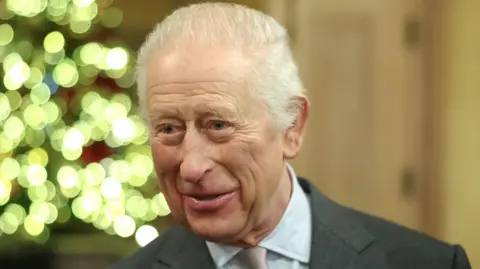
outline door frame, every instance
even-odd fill
[[[425,85],[424,86],[424,109],[423,113],[424,117],[423,157],[425,184],[425,189],[422,202],[423,208],[422,220],[424,232],[430,235],[438,238],[442,237],[443,226],[442,222],[443,216],[444,200],[444,176],[442,172],[444,150],[444,135],[442,131],[442,116],[444,92],[441,78],[443,77],[444,51],[444,30],[445,26],[443,10],[445,10],[446,4],[444,0],[422,0],[423,14],[423,47]]]

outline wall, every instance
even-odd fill
[[[454,1],[446,1],[443,10],[443,24],[445,28],[443,39],[445,45],[443,52],[444,63],[442,67],[443,71],[443,107],[441,111],[443,146],[442,163],[445,164],[441,167],[444,181],[443,237],[450,242],[459,242],[466,248],[473,264],[473,268],[480,267],[480,15],[480,0],[456,0]]]
[[[205,1],[201,0],[159,0],[114,0],[113,5],[122,9],[124,13],[122,27],[117,32],[121,39],[127,42],[136,49],[144,40],[146,34],[151,31],[156,24],[160,22],[175,9],[192,3],[203,2]],[[262,9],[264,4],[264,0],[219,0],[219,2],[225,2],[242,4],[253,8]]]

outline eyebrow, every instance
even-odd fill
[[[196,113],[197,115],[206,116],[216,117],[224,119],[228,119],[233,117],[236,111],[226,111],[226,109],[206,108],[208,109],[202,110]]]
[[[195,113],[195,116],[204,117],[215,117],[224,120],[231,120],[236,117],[237,112],[236,108],[234,111],[230,111],[225,108],[217,107],[209,107],[207,108],[198,109]],[[179,109],[170,107],[172,108],[167,108],[157,109],[153,108],[151,113],[150,111],[148,117],[152,122],[157,121],[163,118],[177,118],[182,117],[183,113]]]
[[[160,108],[156,107],[152,107],[148,114],[149,118],[155,118],[164,117],[177,116],[182,114],[180,110],[174,107],[164,107]]]

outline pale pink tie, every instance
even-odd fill
[[[253,248],[249,248],[242,250],[239,254],[239,258],[242,260],[242,264],[246,265],[248,269],[268,269],[268,267],[266,257],[266,249],[261,247],[251,247]]]

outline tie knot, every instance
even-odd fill
[[[248,248],[241,251],[239,254],[241,258],[245,263],[248,267],[246,268],[257,269],[268,269],[266,258],[266,249],[261,247],[256,247]]]

